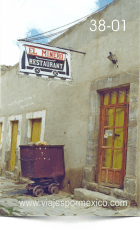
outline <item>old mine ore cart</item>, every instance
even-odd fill
[[[63,145],[57,145],[53,146],[49,145],[43,146],[37,146],[21,145],[20,148],[21,171],[23,177],[27,177],[35,183],[32,183],[28,184],[26,188],[29,194],[33,194],[35,196],[39,196],[43,195],[44,192],[47,192],[51,194],[55,193],[56,194],[58,192],[59,188],[59,179],[64,177],[65,172],[64,165],[64,154]]]

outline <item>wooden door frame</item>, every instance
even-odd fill
[[[103,91],[97,92],[100,93],[101,100],[100,111],[100,122],[99,141],[98,152],[97,171],[97,183],[103,185],[107,186],[112,187],[122,188],[124,185],[124,180],[126,169],[126,160],[127,146],[127,142],[128,124],[129,104],[129,102],[126,102],[126,90],[130,88],[128,85],[127,87],[115,88]],[[101,159],[102,159],[101,155],[101,151],[102,147],[101,146],[103,138],[103,132],[102,134],[104,123],[104,112],[106,108],[114,108],[116,111],[116,108],[121,108],[119,107],[125,108],[126,106],[125,113],[124,122],[123,147],[124,148],[122,151],[122,167],[121,171],[122,175],[122,185],[120,186],[116,184],[112,184],[101,182],[99,178],[100,173],[102,166],[101,166],[102,164]],[[119,90],[125,90],[124,101],[124,103],[118,103],[118,94]],[[116,104],[110,104],[110,98],[111,92],[113,92],[116,91],[117,93]],[[108,101],[108,105],[103,105],[103,96],[105,93],[109,93]],[[111,163],[112,161],[113,155],[111,151]],[[111,128],[117,127],[113,125]],[[115,119],[115,116],[113,116],[113,119]],[[110,169],[111,171],[111,168]]]
[[[16,154],[16,159],[15,170],[20,169],[20,161],[19,163],[20,155],[20,147],[19,147],[21,140],[21,129],[22,119],[22,115],[13,115],[8,117],[7,127],[6,144],[6,149],[3,161],[4,166],[3,169],[7,171],[10,171],[10,165],[9,160],[11,152],[11,145],[12,129],[12,121],[16,121],[17,119],[18,123],[18,133],[17,137]]]

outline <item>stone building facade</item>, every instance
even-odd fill
[[[139,42],[140,34],[140,5],[139,0],[116,0],[101,11],[92,15],[85,20],[67,30],[67,31],[52,41],[51,45],[80,51],[86,54],[71,52],[71,59],[72,81],[56,80],[51,79],[47,81],[43,79],[24,76],[20,77],[17,73],[18,68],[18,64],[9,68],[1,76],[1,110],[0,121],[2,125],[0,162],[1,172],[6,174],[10,173],[16,177],[20,176],[19,145],[21,144],[25,145],[31,140],[30,123],[32,119],[41,119],[41,139],[52,145],[64,145],[65,168],[66,174],[63,184],[64,188],[69,180],[70,183],[69,188],[72,193],[74,188],[83,186],[95,191],[101,192],[119,197],[127,198],[140,204],[140,152],[139,131],[140,122],[139,118],[140,110],[139,101],[140,97],[139,72],[140,64],[139,60],[140,48]],[[14,170],[10,172],[11,144],[11,122],[18,120],[16,159]],[[115,126],[116,117],[112,118],[109,109],[119,110],[125,124]],[[125,103],[121,101],[117,98],[115,103],[111,103],[112,92],[116,92],[119,98],[122,90],[124,93]],[[116,55],[118,67],[108,59],[109,52]],[[99,20],[104,20],[106,27],[102,26],[100,31],[98,26],[101,21]],[[111,136],[108,138],[107,130],[113,130]],[[109,105],[105,101],[105,94],[108,94]],[[105,125],[104,121],[111,123],[114,118],[113,125]],[[112,144],[109,145],[108,139],[112,137]],[[129,91],[129,100],[127,100],[127,91]],[[110,119],[106,118],[110,113]],[[116,133],[117,128],[120,133]],[[123,130],[123,140],[121,138]],[[119,22],[119,30],[118,25],[117,19]]]

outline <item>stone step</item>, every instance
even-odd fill
[[[89,190],[88,190],[84,188],[78,188],[74,189],[74,198],[75,200],[84,201],[87,205],[88,206],[92,206],[108,208],[115,209],[124,209],[130,206],[130,201],[128,200],[124,200],[118,199],[112,196],[108,195],[102,193]]]

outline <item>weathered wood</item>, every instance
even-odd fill
[[[124,183],[124,179],[126,167],[126,160],[127,142],[128,122],[128,118],[129,102],[127,102],[126,90],[130,88],[129,87],[123,88],[125,87],[117,89],[112,89],[102,92],[101,93],[101,106],[100,110],[101,114],[100,119],[100,136],[99,141],[98,162],[98,183],[101,184],[101,183],[108,186],[122,188]],[[122,129],[123,131],[123,146],[121,147],[114,147],[115,135],[115,129]],[[113,162],[114,150],[122,150],[121,168],[113,168]],[[123,126],[115,126],[116,119],[116,109],[121,109],[123,108],[124,110],[124,122]],[[104,134],[106,129],[112,129],[113,133],[111,142],[110,146],[105,146],[105,141]],[[111,109],[110,108],[114,109],[113,116],[113,122],[112,126],[107,126],[108,124],[107,123],[108,109]],[[110,167],[105,167],[103,163],[105,162],[105,150],[109,150],[110,148],[111,154],[111,158],[109,154]],[[112,92],[115,91],[116,93],[116,103],[114,104],[110,104],[111,102],[111,92]],[[121,103],[118,102],[119,92],[120,91],[124,91],[124,95],[121,101]],[[108,105],[104,105],[104,93],[108,93],[108,98],[105,99],[108,100],[108,104],[106,103]],[[122,103],[123,99],[124,97],[124,102]]]

